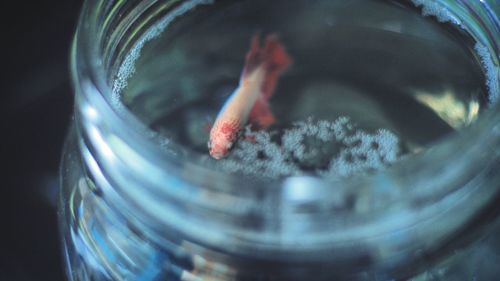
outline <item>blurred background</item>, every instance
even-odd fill
[[[58,184],[58,165],[64,139],[71,120],[72,104],[72,91],[69,73],[69,51],[72,35],[75,29],[79,10],[83,1],[79,0],[62,0],[40,1],[1,1],[0,9],[3,13],[0,26],[2,39],[1,84],[1,160],[5,166],[2,170],[2,178],[7,179],[1,186],[0,219],[1,223],[0,236],[0,281],[46,280],[55,281],[64,280],[58,229],[56,204]]]

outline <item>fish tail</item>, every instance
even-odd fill
[[[275,34],[270,34],[266,39],[265,45],[263,49],[265,60],[265,67],[268,72],[275,72],[280,73],[284,71],[292,62],[291,58],[286,51],[283,45],[279,40],[278,36]]]
[[[266,59],[264,65],[266,72],[266,78],[262,86],[263,95],[265,99],[269,99],[273,94],[278,80],[281,73],[287,69],[292,62],[291,58],[287,53],[282,43],[278,39],[277,35],[274,34],[267,37],[266,40],[264,51],[266,54]]]
[[[291,65],[292,60],[286,51],[283,45],[279,40],[276,34],[267,35],[263,48],[260,43],[260,36],[257,32],[252,39],[250,49],[246,56],[246,61],[243,76],[244,77],[251,72],[261,66],[263,66],[266,73],[266,78],[262,86],[262,91],[265,99],[269,99],[274,92],[279,75]]]
[[[252,39],[250,49],[247,54],[245,67],[243,75],[250,73],[258,67],[262,67],[265,72],[265,78],[261,87],[262,95],[257,101],[253,107],[249,116],[251,121],[259,126],[259,127],[264,128],[275,122],[275,119],[269,107],[268,100],[273,95],[280,75],[284,71],[291,65],[292,60],[286,51],[283,45],[279,40],[276,34],[267,35],[263,48],[260,43],[259,34],[256,34]]]

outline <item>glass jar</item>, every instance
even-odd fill
[[[86,0],[72,47],[72,72],[75,89],[74,123],[65,145],[61,171],[60,223],[69,280],[335,280],[463,280],[491,280],[498,272],[481,269],[480,262],[472,262],[470,257],[479,258],[484,249],[500,249],[499,242],[488,236],[492,234],[491,222],[495,221],[500,196],[500,104],[492,104],[475,123],[440,141],[425,151],[403,160],[386,170],[347,179],[328,181],[312,176],[293,176],[277,180],[245,179],[211,170],[176,155],[177,143],[170,144],[167,150],[160,146],[156,134],[127,109],[117,107],[113,88],[121,69],[133,67],[130,59],[141,55],[133,46],[144,46],[163,30],[152,28],[158,21],[163,29],[177,17],[188,16],[191,9],[213,3],[204,0],[124,1]],[[440,1],[412,1],[423,8],[424,13],[436,16],[441,21],[450,21],[467,31],[479,43],[478,55],[483,61],[491,95],[498,94],[498,60],[500,39],[499,8],[495,1]]]

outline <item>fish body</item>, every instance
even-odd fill
[[[278,39],[276,35],[271,35],[267,37],[263,47],[260,46],[259,36],[255,35],[252,40],[250,49],[246,55],[245,64],[240,80],[239,85],[227,101],[219,113],[213,126],[210,132],[208,146],[210,155],[216,159],[220,159],[226,155],[237,140],[243,127],[249,122],[255,125],[259,128],[265,128],[275,122],[275,118],[270,110],[268,101],[273,94],[278,80],[281,73],[287,69],[291,63],[291,59]]]

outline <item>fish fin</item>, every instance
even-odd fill
[[[262,67],[265,72],[265,77],[261,87],[262,95],[256,102],[251,110],[249,117],[250,122],[261,128],[265,128],[273,124],[276,120],[270,109],[268,101],[275,91],[276,85],[280,75],[284,71],[291,65],[292,60],[286,51],[283,45],[279,40],[277,34],[272,34],[267,36],[263,46],[261,46],[260,38],[260,34],[256,33],[253,37],[251,41],[250,49],[247,53],[242,78],[251,73],[258,68]]]
[[[245,59],[245,65],[243,70],[242,77],[244,77],[251,73],[261,65],[264,60],[264,54],[262,49],[260,45],[260,34],[256,33],[252,38],[249,51],[247,53]]]
[[[243,73],[243,77],[259,67],[262,66],[265,72],[265,78],[262,87],[262,95],[256,102],[251,110],[249,117],[250,122],[261,128],[265,128],[273,124],[276,120],[270,109],[268,101],[273,94],[275,90],[278,79],[282,72],[288,68],[292,62],[283,45],[279,40],[276,34],[274,34],[267,36],[263,48],[260,43],[259,34],[255,34],[252,39],[250,49],[246,56],[246,61]]]
[[[263,95],[267,100],[272,96],[275,90],[278,79],[282,72],[286,70],[290,65],[292,61],[290,57],[287,53],[284,47],[276,35],[271,35],[266,38],[266,41],[264,51],[266,54],[266,60],[264,63],[264,67],[266,71],[265,81],[262,86]]]
[[[273,94],[280,74],[287,69],[292,62],[292,60],[286,51],[283,45],[279,40],[277,34],[272,34],[266,37],[266,40],[263,47],[260,46],[260,36],[257,32],[252,39],[250,49],[246,56],[246,61],[243,73],[243,77],[244,77],[262,65],[266,73],[265,76],[265,80],[262,86],[262,92],[265,99],[269,99]]]
[[[249,120],[252,124],[256,125],[259,129],[266,128],[273,124],[276,120],[273,114],[270,109],[269,104],[267,101],[262,98],[261,98],[256,101],[256,102],[250,112],[249,116]]]

